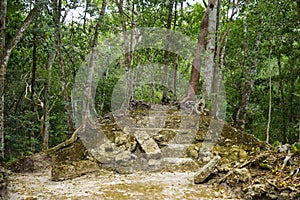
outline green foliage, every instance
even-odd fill
[[[243,95],[243,87],[247,78],[245,74],[246,66],[257,66],[251,73],[254,83],[247,111],[246,131],[264,141],[268,117],[269,99],[269,77],[271,68],[272,90],[272,108],[270,138],[271,143],[285,142],[294,143],[298,138],[298,126],[300,115],[300,52],[300,33],[296,13],[296,3],[287,0],[279,1],[257,1],[251,0],[241,2],[239,12],[232,22],[226,43],[222,73],[226,91],[227,105],[226,121],[231,122],[235,111],[239,108],[240,99]],[[46,68],[49,56],[55,49],[54,27],[58,25],[53,22],[53,5],[45,1],[38,14],[13,52],[9,61],[5,83],[5,144],[7,159],[14,160],[19,156],[32,154],[42,149],[42,137],[41,133],[45,125],[42,121],[45,111],[40,102],[49,102],[50,114],[49,146],[54,146],[70,137],[68,128],[65,108],[66,104],[63,99],[60,70],[57,54],[51,69]],[[68,95],[70,96],[76,74],[89,51],[102,1],[96,0],[88,1],[63,1],[63,14],[70,9],[81,8],[78,19],[68,19],[60,24],[62,28],[61,41],[62,62],[65,68]],[[127,31],[135,27],[166,27],[168,1],[154,0],[135,0],[127,2],[124,10]],[[95,98],[95,104],[98,115],[102,116],[111,111],[112,94],[118,82],[124,75],[124,59],[120,58],[112,64],[99,81]],[[172,24],[172,29],[180,31],[192,38],[197,42],[202,18],[205,8],[198,3],[192,6],[186,6],[180,11],[180,1],[178,0],[176,24]],[[28,14],[29,6],[28,2],[12,0],[8,1],[6,42],[8,43],[20,26]],[[108,36],[122,33],[121,21],[115,1],[108,1],[107,11],[102,24],[99,37],[99,42]],[[146,49],[135,52],[131,65],[132,70],[150,62],[163,65],[164,61],[164,50]],[[222,1],[219,29],[217,39],[219,42],[228,24],[228,12],[232,6],[230,1]],[[134,94],[135,98],[150,102],[151,83],[147,82],[142,82],[135,87]],[[192,64],[179,56],[178,75],[188,81]],[[30,93],[32,76],[34,44],[37,44],[36,51],[36,74],[34,88],[36,96],[32,97]],[[163,89],[162,85],[156,84],[154,88],[154,95],[156,104],[161,101]],[[175,54],[170,53],[169,61],[170,69],[174,69]],[[131,2],[135,2],[135,14],[131,13]],[[49,80],[51,90],[46,94],[46,84]],[[280,73],[278,65],[279,60],[282,68]],[[169,89],[169,96],[172,97],[172,93]],[[294,147],[299,150],[298,144]],[[200,80],[200,86],[204,80]],[[173,12],[173,21],[175,17]]]
[[[300,153],[300,143],[294,143],[292,146],[293,151],[296,153]]]

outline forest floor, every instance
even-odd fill
[[[28,200],[39,199],[47,199],[64,200],[69,199],[73,200],[90,199],[116,199],[120,200],[127,199],[171,199],[169,200],[178,199],[240,199],[223,186],[216,187],[211,184],[205,184],[197,185],[193,183],[194,173],[192,172],[162,172],[156,173],[140,172],[133,174],[121,175],[111,171],[101,170],[100,172],[88,174],[74,179],[57,182],[51,180],[50,170],[45,170],[41,172],[29,173],[14,173],[9,176],[8,199],[24,199]]]

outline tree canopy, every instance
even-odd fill
[[[202,19],[207,9],[203,2],[209,7],[212,1],[194,2],[182,0],[152,0],[108,1],[102,0],[68,1],[64,0],[40,1],[1,0],[1,23],[0,44],[1,72],[0,76],[1,112],[2,117],[0,130],[3,134],[5,153],[5,157],[9,160],[22,155],[30,154],[55,145],[69,138],[75,128],[71,104],[71,94],[75,78],[78,70],[94,46],[108,36],[117,34],[140,27],[150,27],[167,28],[175,31],[179,31],[193,39],[197,45]],[[269,143],[277,142],[292,143],[300,141],[300,1],[282,0],[268,0],[264,1],[248,0],[219,1],[216,24],[213,60],[224,81],[227,101],[226,122],[253,135],[265,141],[269,133]],[[111,111],[111,100],[113,90],[125,68],[137,68],[144,63],[156,63],[166,66],[164,73],[176,72],[178,76],[168,75],[175,80],[179,75],[188,81],[191,75],[192,64],[174,53],[151,48],[129,52],[112,64],[99,82],[95,99],[96,111],[100,117]],[[171,88],[176,86],[176,81],[171,84],[153,87],[148,85],[135,87],[132,95],[137,99],[153,103],[159,103],[167,99],[178,101],[180,97],[173,94]],[[201,87],[198,87],[197,96],[201,95]],[[201,78],[198,85],[204,82]],[[207,103],[208,108],[213,107]]]

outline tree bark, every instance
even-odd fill
[[[36,79],[37,61],[37,34],[34,30],[33,35],[33,44],[32,59],[32,63],[31,82],[31,86],[30,84],[31,92],[31,98],[30,96],[32,107],[32,112],[37,114],[38,106],[35,99],[35,85]],[[34,127],[36,124],[36,120],[38,116],[33,115],[32,118],[32,123],[33,121],[32,127],[30,131],[30,138],[31,142],[30,143],[31,151],[34,152],[35,148],[34,137],[35,139],[35,134]],[[34,27],[36,28],[36,23],[34,23]]]
[[[171,28],[172,19],[173,7],[174,0],[169,0],[168,15],[166,28],[167,28],[166,42],[164,54],[164,87],[162,99],[162,102],[168,102],[168,91],[169,87],[168,83],[169,79],[168,76],[169,78],[169,44],[171,39],[170,36],[169,31]]]
[[[200,33],[198,39],[198,44],[194,59],[192,63],[192,67],[191,72],[189,83],[190,86],[188,90],[187,97],[182,101],[189,99],[195,99],[195,95],[197,94],[200,75],[201,64],[202,66],[203,62],[203,55],[205,51],[207,43],[206,39],[208,35],[208,34],[209,14],[211,9],[208,5],[202,19],[202,20],[200,28]],[[213,1],[215,0],[209,0],[209,6]]]
[[[83,129],[85,129],[87,121],[90,116],[91,105],[90,105],[93,100],[92,99],[92,81],[94,68],[94,64],[97,51],[97,47],[100,29],[102,24],[106,9],[106,0],[103,0],[102,3],[102,8],[100,13],[99,16],[95,30],[94,36],[93,39],[91,46],[92,50],[91,56],[88,64],[87,73],[87,79],[84,95],[86,101],[84,102],[83,103],[83,117],[82,115],[83,123]]]
[[[52,66],[54,62],[55,58],[55,53],[56,55],[55,49],[54,49],[49,52],[48,59],[45,69],[46,69],[48,75],[45,83],[45,87],[44,110],[44,128],[42,134],[43,146],[43,150],[48,149],[49,145],[49,141],[50,125],[50,114],[51,110],[49,102],[50,93],[51,89],[51,76]]]
[[[220,107],[219,102],[219,95],[220,87],[222,76],[222,72],[221,70],[224,66],[224,61],[226,44],[228,35],[232,24],[233,18],[237,13],[238,11],[239,1],[236,1],[233,8],[231,11],[231,15],[228,21],[226,29],[219,42],[217,45],[215,58],[214,72],[213,79],[213,106],[212,113],[214,118],[218,118],[219,111]],[[216,28],[218,31],[218,25],[220,17],[220,12],[219,10],[221,5],[220,4],[220,0],[217,1],[218,4],[217,7],[217,17]],[[233,124],[235,124],[236,117],[237,113],[237,111],[232,113]]]
[[[266,134],[266,142],[268,145],[270,138],[270,129],[271,119],[272,103],[272,69],[270,69],[269,82],[269,105],[268,116],[268,120]],[[271,68],[270,62],[269,64],[270,68]],[[270,56],[269,59],[270,61]]]
[[[258,31],[256,37],[256,41],[255,45],[254,50],[256,57],[253,59],[252,57],[253,63],[249,63],[248,52],[248,47],[246,42],[245,40],[244,43],[244,74],[245,80],[242,95],[239,103],[238,120],[237,119],[238,127],[239,129],[244,131],[245,130],[247,110],[250,102],[250,98],[252,91],[257,72],[258,58],[258,53],[261,41],[261,35],[260,31]],[[247,31],[247,25],[245,25],[245,28],[244,33],[248,32]],[[246,41],[246,36],[245,35],[245,39]]]
[[[0,17],[0,156],[4,158],[4,98],[5,90],[4,86],[5,80],[6,70],[11,53],[22,37],[24,33],[29,26],[33,19],[37,11],[37,8],[35,7],[31,10],[21,26],[16,32],[12,39],[10,41],[6,47],[6,43],[5,37],[6,29],[6,22],[7,4],[7,0],[1,0]]]
[[[205,65],[203,75],[204,78],[201,93],[201,95],[204,100],[204,102],[208,102],[210,98],[212,89],[213,89],[213,105],[212,114],[214,118],[218,118],[218,100],[219,84],[220,80],[219,75],[219,65],[215,65],[215,52],[216,54],[215,47],[216,42],[215,37],[216,39],[217,18],[218,0],[214,1],[209,4],[210,9],[209,18],[208,31],[207,44],[205,60]]]
[[[174,69],[172,85],[172,95],[173,99],[175,99],[177,95],[176,91],[177,89],[177,78],[178,74],[179,58],[178,49],[176,49],[175,61],[175,65]],[[181,17],[179,21],[178,27],[179,31],[181,31],[183,16],[182,18],[183,12],[183,2],[181,2],[180,5],[180,13]],[[178,2],[176,0],[175,2],[175,6],[174,23],[174,30],[176,30],[177,19],[178,17],[177,10],[177,6]]]
[[[124,39],[124,47],[125,55],[124,53],[125,63],[124,61],[125,67],[126,86],[125,102],[124,103],[125,105],[129,105],[129,100],[131,96],[133,96],[131,75],[130,71],[131,57],[131,50],[129,44],[128,37],[126,33],[127,29],[126,24],[123,7],[123,0],[116,0],[116,2],[118,9],[122,26],[123,35]]]
[[[3,60],[2,60],[5,54],[5,46],[6,40],[5,42],[6,24],[6,20],[7,4],[7,0],[1,0],[0,17],[0,57],[1,61],[0,76],[0,155],[3,159],[4,157],[4,87],[5,77],[6,65],[3,65]]]
[[[67,90],[67,83],[65,71],[65,67],[63,62],[63,58],[61,50],[61,16],[62,0],[55,0],[55,10],[54,15],[55,35],[55,42],[58,60],[58,62],[60,70],[60,74],[61,84],[62,88],[63,98],[65,102],[65,110],[67,115],[67,119],[69,132],[73,132],[74,130],[74,123],[72,115],[72,109],[71,111],[70,101]]]

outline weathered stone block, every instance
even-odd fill
[[[215,168],[218,164],[221,159],[221,157],[219,156],[215,156],[213,159],[199,170],[194,177],[194,183],[198,184],[199,183],[203,183],[209,176],[211,174],[214,172]]]

